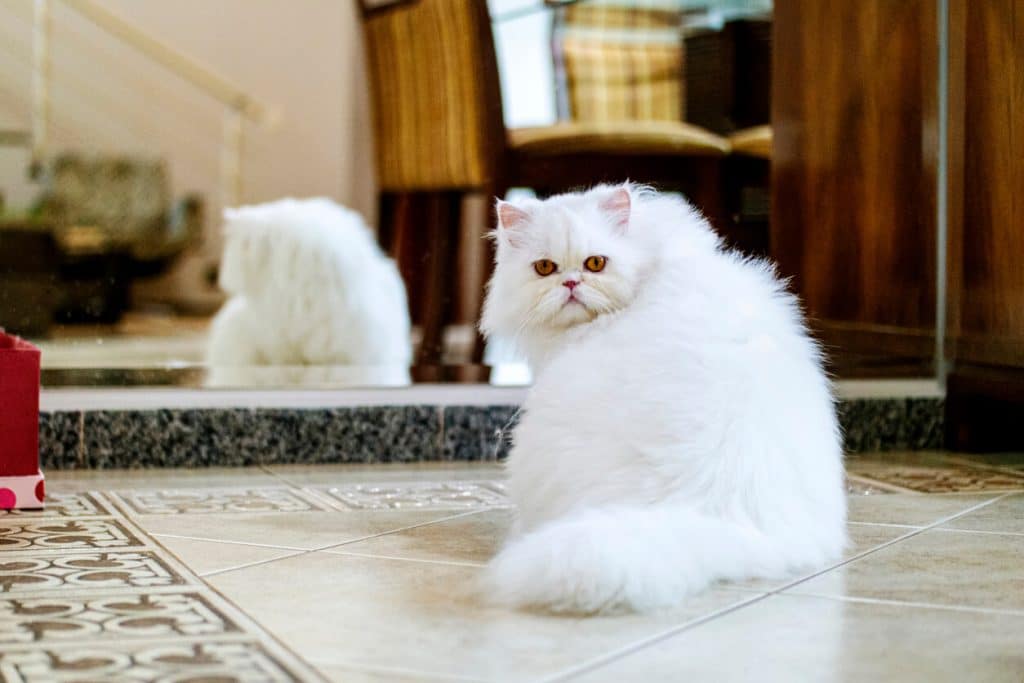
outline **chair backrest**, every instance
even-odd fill
[[[486,0],[399,0],[395,2],[364,0],[364,28],[373,103],[379,183],[382,191],[468,190],[490,187],[499,175],[506,144],[497,64]]]
[[[633,0],[626,2],[607,1],[581,2],[558,8],[554,15],[552,40],[559,91],[559,118],[588,122],[635,120],[656,120],[679,121],[684,120],[684,49],[682,29],[682,11],[655,0]]]

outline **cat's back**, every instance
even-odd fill
[[[635,439],[637,433],[661,434],[670,440],[687,431],[717,429],[743,404],[758,403],[757,410],[769,416],[786,412],[786,396],[793,395],[830,408],[829,384],[822,370],[817,346],[806,335],[797,303],[776,278],[770,264],[746,260],[727,252],[717,252],[699,260],[681,259],[677,267],[657,274],[630,308],[595,320],[577,333],[550,359],[540,374],[527,405],[550,418],[552,425],[582,426],[625,439]]]

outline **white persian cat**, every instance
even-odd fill
[[[220,272],[220,286],[231,296],[211,323],[206,359],[213,366],[275,365],[351,365],[408,367],[411,357],[410,323],[404,286],[394,262],[382,253],[360,215],[324,198],[300,200],[290,199],[225,210],[225,246]]]
[[[682,200],[628,185],[517,203],[498,202],[497,261],[480,324],[487,335],[515,339],[537,374],[515,432],[507,465],[509,494],[519,511],[510,538],[487,570],[487,593],[499,603],[565,612],[645,611],[670,606],[717,580],[782,575],[837,559],[847,542],[841,442],[831,392],[816,344],[806,335],[797,300],[784,289],[770,265],[726,250],[705,220]]]

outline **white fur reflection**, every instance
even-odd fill
[[[395,264],[383,254],[360,215],[325,198],[301,200],[289,199],[225,211],[225,246],[220,275],[220,286],[232,296],[211,323],[206,361],[213,367],[277,365],[317,365],[408,366],[411,359],[411,336],[405,289]]]

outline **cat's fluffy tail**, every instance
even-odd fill
[[[733,523],[669,505],[643,507],[614,507],[586,510],[549,523],[510,542],[490,564],[485,575],[485,596],[491,602],[510,606],[539,608],[557,612],[588,613],[631,611],[645,612],[673,605],[716,580],[782,575],[795,568],[783,555],[780,544],[751,526]]]

